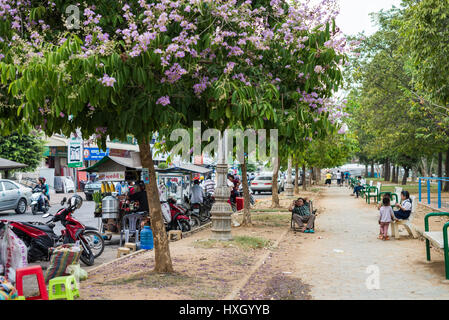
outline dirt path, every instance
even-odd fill
[[[304,283],[311,285],[311,295],[313,299],[449,299],[449,285],[444,283],[444,265],[442,255],[433,252],[434,263],[427,264],[425,260],[425,245],[422,241],[405,238],[400,240],[393,240],[385,242],[377,239],[379,230],[378,225],[378,212],[375,206],[366,204],[363,200],[349,196],[350,190],[346,188],[331,188],[324,191],[319,205],[324,209],[317,220],[317,232],[314,236],[290,233],[284,243],[282,255],[296,256],[291,267],[292,275],[301,278]],[[378,267],[380,289],[371,290],[366,287],[367,278],[374,274]]]

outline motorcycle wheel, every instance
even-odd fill
[[[84,237],[88,243],[89,246],[94,256],[94,258],[98,258],[103,252],[105,247],[105,243],[103,238],[99,232],[97,231],[92,230],[88,230],[83,233]]]
[[[255,205],[255,200],[253,196],[251,194],[250,197],[250,201],[251,205]]]
[[[187,232],[191,230],[191,226],[190,226],[189,222],[183,219],[179,221],[178,222],[178,227],[177,225],[178,230],[181,230],[183,232]]]
[[[38,213],[38,209],[36,205],[35,205],[31,207],[32,214],[35,215]]]
[[[83,248],[80,259],[85,265],[90,266],[94,265],[94,260],[95,258],[88,244],[89,243],[86,243],[82,240],[80,241]]]
[[[190,216],[190,225],[191,229],[192,229],[200,227],[201,223],[200,219],[198,217],[194,216]]]

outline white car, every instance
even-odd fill
[[[271,173],[262,173],[254,179],[251,183],[250,188],[253,194],[265,192],[272,192],[272,184],[273,174]],[[278,191],[279,193],[284,191],[284,178],[280,176],[278,176]]]
[[[0,179],[0,211],[14,210],[18,214],[24,214],[31,202],[32,189],[13,181],[5,179]]]

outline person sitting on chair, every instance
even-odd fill
[[[305,198],[299,198],[290,206],[289,211],[293,213],[292,220],[293,218],[294,223],[298,224],[299,228],[303,230],[304,223],[308,223],[303,233],[315,233],[314,228],[314,224],[316,216],[314,211],[312,214],[310,211],[310,205]]]
[[[361,190],[362,190],[366,187],[362,186],[364,185],[364,182],[361,176],[359,176],[354,188],[353,193],[352,195],[356,194],[357,199],[358,198]]]
[[[402,203],[400,204],[396,204],[396,207],[400,209],[398,211],[394,211],[394,215],[397,220],[408,220],[412,211],[412,200],[410,199],[410,195],[408,191],[402,191],[401,193],[401,197]]]

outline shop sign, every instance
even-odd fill
[[[124,181],[125,179],[125,172],[101,172],[99,173],[98,174],[98,179],[101,181]]]
[[[109,155],[110,156],[121,157],[126,158],[130,158],[131,156],[130,152],[129,150],[111,149],[110,148]]]
[[[84,160],[87,161],[94,161],[103,159],[104,157],[109,155],[109,148],[104,151],[103,151],[98,148],[84,148]]]

